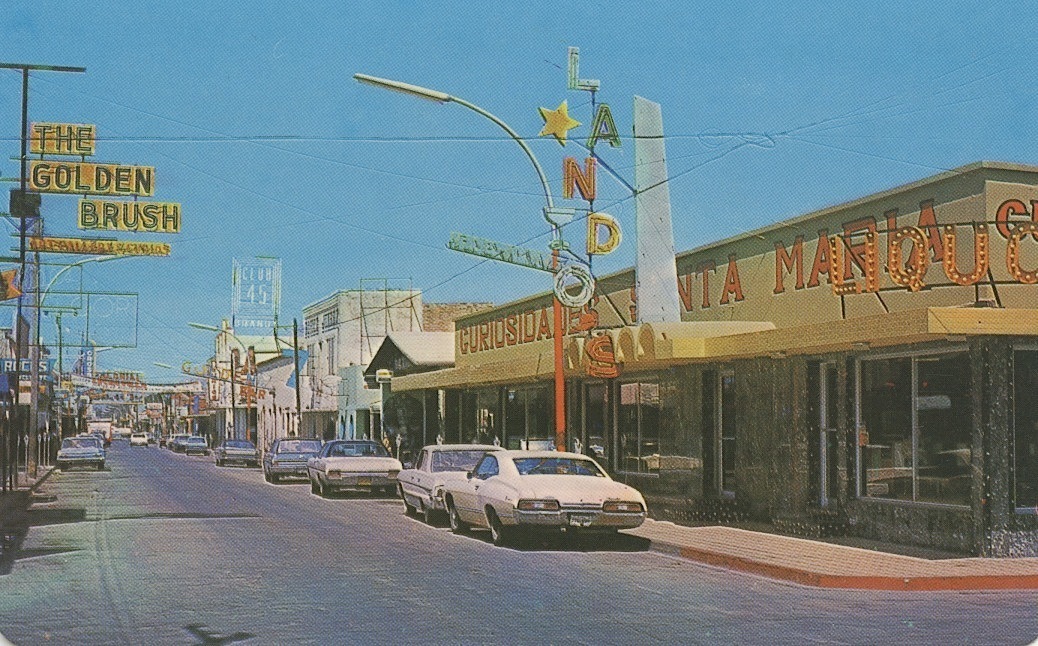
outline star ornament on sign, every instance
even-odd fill
[[[538,108],[541,116],[544,120],[545,124],[538,136],[553,135],[561,146],[565,146],[568,131],[581,125],[581,122],[577,121],[569,116],[567,101],[565,100],[554,110],[550,110],[542,107]]]

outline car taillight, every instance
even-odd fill
[[[517,508],[521,511],[558,511],[560,508],[557,500],[543,499],[524,499],[518,501]]]
[[[643,508],[641,504],[637,502],[615,501],[608,501],[603,504],[603,512],[620,513],[635,513],[642,512]]]

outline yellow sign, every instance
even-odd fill
[[[103,255],[165,256],[170,255],[170,245],[166,243],[118,241],[76,238],[42,237],[30,237],[30,251],[78,254]]]
[[[587,220],[587,241],[586,250],[589,255],[596,254],[609,254],[620,244],[622,235],[619,225],[613,217],[603,213],[589,213]],[[604,228],[608,236],[605,241],[600,240],[600,228]]]
[[[79,200],[77,227],[86,230],[102,230],[139,231],[157,233],[180,233],[181,221],[181,207],[179,203],[104,201],[106,200]]]
[[[136,195],[148,197],[154,195],[154,167],[91,163],[32,160],[30,164],[29,177],[29,190],[34,192],[74,194]]]
[[[30,131],[30,150],[31,154],[78,155],[91,155],[95,154],[96,134],[95,125],[52,123],[32,123]]]

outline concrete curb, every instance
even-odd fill
[[[833,574],[771,563],[760,560],[650,538],[650,551],[677,557],[712,566],[817,588],[901,591],[1029,590],[1038,589],[1038,573],[1010,574],[971,574],[898,577],[886,575],[857,575]]]

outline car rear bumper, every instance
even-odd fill
[[[564,509],[560,511],[514,511],[515,525],[522,526],[550,528],[595,529],[628,529],[640,526],[646,518],[645,512],[633,513],[608,513],[601,510],[577,509]]]
[[[395,476],[390,476],[384,473],[343,473],[338,476],[327,474],[322,480],[326,488],[335,490],[366,491],[372,491],[396,486],[397,481]]]
[[[307,466],[305,462],[300,463],[290,463],[268,464],[267,470],[271,475],[286,476],[291,476],[307,478]]]
[[[59,469],[73,468],[79,466],[90,466],[94,467],[103,466],[105,462],[105,457],[77,457],[75,458],[58,458],[56,462]]]
[[[259,463],[259,458],[253,454],[244,455],[238,454],[226,454],[220,456],[221,461],[226,463],[247,464],[255,465]]]

